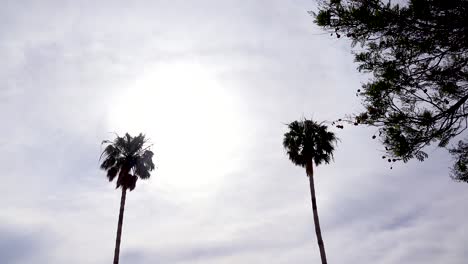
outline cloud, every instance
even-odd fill
[[[99,2],[29,1],[10,1],[0,12],[0,56],[5,61],[0,66],[0,117],[3,127],[0,139],[0,158],[2,165],[0,228],[0,262],[5,263],[78,263],[100,263],[112,260],[120,194],[97,167],[101,141],[128,130],[144,131],[153,141],[158,168],[149,181],[139,181],[136,190],[127,196],[121,254],[122,263],[307,263],[319,261],[310,205],[310,196],[304,170],[289,163],[281,145],[286,123],[304,116],[322,120],[332,120],[361,107],[354,94],[366,77],[356,72],[348,43],[328,37],[315,27],[307,11],[313,9],[313,3],[305,1],[206,1],[189,3],[185,1],[103,1]],[[466,259],[467,227],[465,220],[466,186],[452,181],[447,177],[450,160],[444,151],[433,151],[428,161],[394,165],[392,171],[380,155],[381,146],[371,139],[373,129],[347,128],[335,131],[341,139],[332,164],[318,167],[316,180],[319,212],[329,262],[344,263],[461,263]]]
[[[10,232],[0,231],[1,236],[0,243],[0,260],[3,263],[19,263],[22,259],[27,258],[34,254],[37,249],[37,242],[28,237],[23,235],[13,234]]]
[[[53,245],[53,234],[50,233],[46,235],[45,230],[37,229],[32,231],[30,227],[25,227],[4,223],[0,223],[0,262],[10,264],[31,263],[32,260],[35,263],[48,263],[45,261],[47,252],[43,252]]]

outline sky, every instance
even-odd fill
[[[313,0],[227,1],[202,0],[198,1],[20,1],[0,0],[0,118],[3,128],[0,133],[0,163],[2,167],[0,190],[0,263],[13,264],[110,263],[113,257],[120,193],[98,168],[103,139],[113,139],[115,133],[145,133],[151,140],[157,167],[149,180],[138,182],[135,190],[127,195],[121,249],[121,263],[221,264],[248,263],[319,263],[320,259],[314,230],[308,182],[304,170],[290,163],[282,146],[286,123],[306,117],[318,120],[333,120],[361,109],[355,92],[368,77],[357,72],[348,42],[328,35],[316,26],[307,11],[317,9]],[[382,146],[370,137],[376,132],[373,128],[347,127],[342,130],[331,127],[340,139],[333,163],[316,168],[316,191],[321,226],[329,263],[395,264],[404,263],[466,263],[468,236],[467,210],[468,184],[453,182],[448,175],[451,160],[446,151],[430,148],[428,161],[389,165],[382,157]]]

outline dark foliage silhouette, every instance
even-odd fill
[[[116,179],[116,188],[121,188],[122,191],[116,240],[114,258],[113,264],[119,264],[119,259],[120,247],[125,203],[127,190],[132,191],[135,187],[138,179],[147,179],[151,177],[150,173],[155,167],[152,160],[153,152],[149,150],[149,146],[147,146],[147,140],[143,134],[133,137],[127,133],[122,137],[117,136],[113,141],[106,140],[102,143],[107,145],[101,155],[100,160],[102,160],[101,168],[107,172],[107,177],[110,182]]]
[[[311,194],[311,199],[316,233],[322,264],[326,264],[327,263],[324,243],[322,238],[316,202],[313,167],[314,163],[317,166],[323,163],[329,163],[333,157],[334,146],[336,145],[337,139],[334,133],[328,131],[326,126],[310,120],[305,119],[301,121],[295,121],[287,125],[289,130],[284,136],[283,145],[287,152],[288,157],[295,165],[300,166],[306,169],[306,175],[308,175]]]
[[[451,177],[455,180],[458,181],[468,182],[468,172],[467,168],[468,160],[468,143],[462,142],[464,141],[459,141],[458,146],[452,149],[450,149],[450,152],[454,158],[455,159],[455,163],[452,169]]]
[[[390,1],[372,0],[327,0],[321,3],[317,14],[313,13],[317,24],[338,38],[344,37],[352,40],[359,71],[372,73],[373,78],[357,91],[357,95],[361,96],[365,110],[361,113],[351,115],[345,121],[378,127],[378,134],[386,150],[389,161],[417,159],[421,161],[428,157],[424,149],[432,143],[436,143],[440,147],[446,147],[453,139],[467,128],[468,105],[468,0],[411,0],[403,5],[392,5]],[[456,175],[468,173],[466,159],[457,159],[453,169]],[[454,158],[462,152],[468,156],[465,142],[454,147]],[[463,181],[467,181],[467,177],[457,177]]]

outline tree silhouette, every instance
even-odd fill
[[[131,191],[135,188],[136,184],[138,178],[143,179],[147,179],[151,177],[150,173],[155,167],[152,160],[153,152],[149,150],[149,146],[146,146],[147,141],[144,135],[140,133],[137,137],[132,137],[127,133],[122,137],[117,136],[113,141],[105,140],[102,142],[107,145],[101,155],[100,160],[103,160],[100,168],[106,171],[108,180],[112,181],[116,178],[116,188],[121,188],[122,190],[120,207],[114,257],[114,264],[119,264],[119,257],[123,219],[126,196],[127,189]]]
[[[452,169],[451,176],[454,180],[468,182],[468,170],[467,166],[468,162],[468,143],[462,142],[464,141],[459,141],[457,147],[449,150],[455,160],[455,163]]]
[[[313,164],[317,166],[323,163],[328,164],[333,158],[334,145],[336,144],[337,139],[334,133],[328,131],[326,126],[310,120],[305,119],[301,121],[295,121],[289,124],[288,125],[289,131],[284,136],[283,145],[287,152],[288,157],[295,165],[300,166],[306,169],[306,175],[308,175],[311,194],[311,197],[315,228],[322,264],[326,264],[327,263],[324,245],[322,237],[317,208],[316,201],[314,181]]]
[[[380,138],[390,159],[407,161],[415,157],[421,161],[428,157],[424,149],[435,141],[439,147],[446,147],[448,143],[467,128],[468,106],[468,0],[411,0],[402,6],[382,0],[324,0],[319,8],[319,12],[315,16],[315,23],[338,38],[342,37],[349,38],[352,42],[359,71],[372,73],[373,78],[356,92],[363,100],[364,111],[350,116],[348,121],[358,124],[370,125],[378,128]],[[467,164],[458,164],[453,167],[457,174],[467,174]],[[452,155],[464,151],[468,155],[467,149],[458,144]],[[466,162],[465,158],[455,162]],[[459,178],[465,182],[468,177]]]

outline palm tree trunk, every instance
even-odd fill
[[[122,192],[121,199],[119,216],[117,232],[115,248],[114,259],[113,264],[118,264],[119,262],[119,255],[120,249],[121,237],[123,221],[124,210],[126,197],[126,188],[122,186]]]
[[[320,225],[319,220],[317,207],[316,200],[314,183],[313,172],[313,166],[312,162],[307,163],[306,171],[309,178],[312,205],[315,228],[321,259],[322,264],[327,264],[324,243],[322,238]]]

